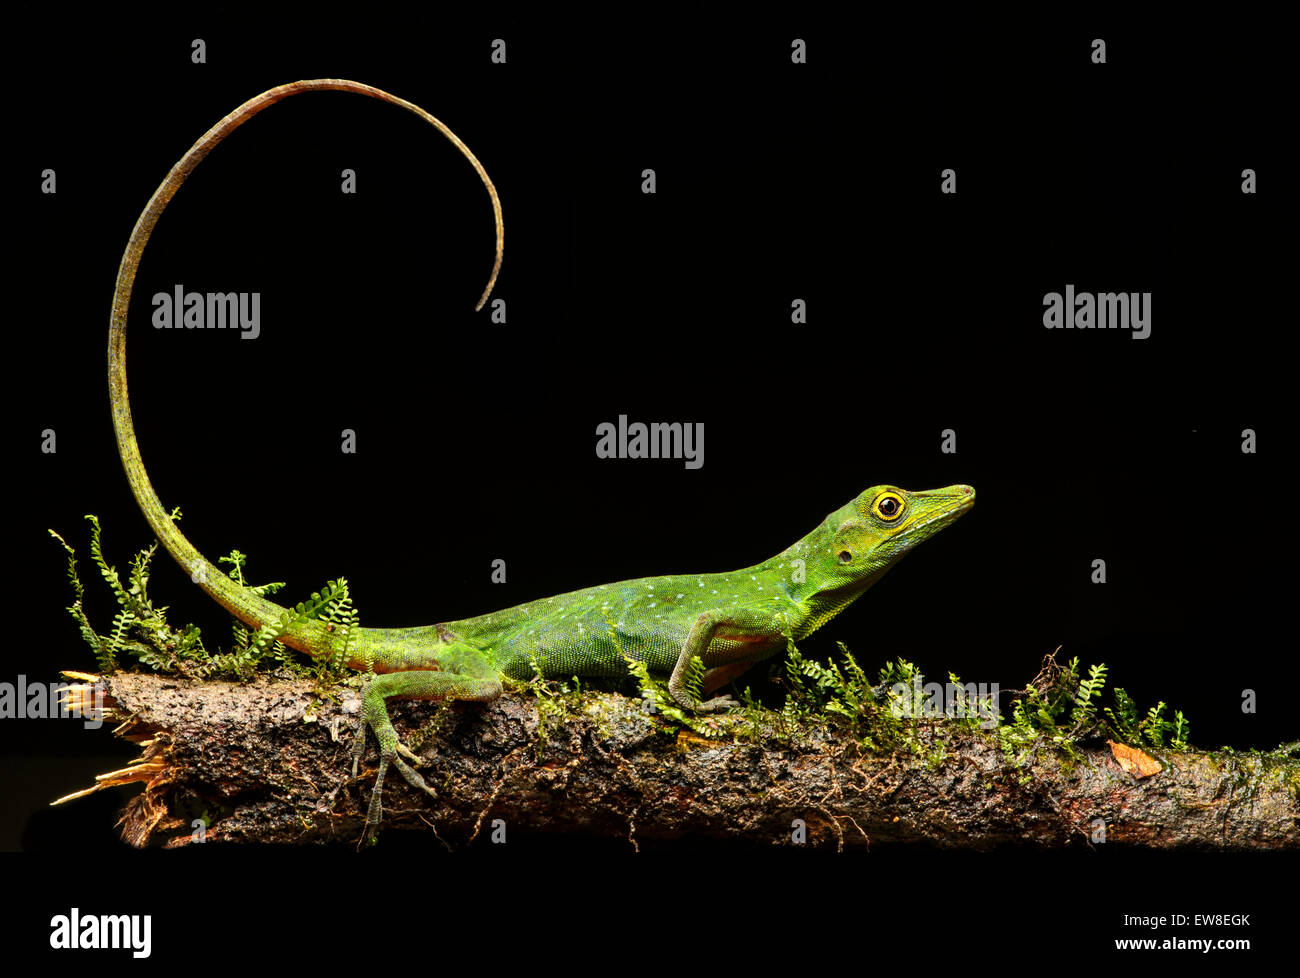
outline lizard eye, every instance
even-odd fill
[[[853,557],[849,551],[841,551],[838,556],[840,563],[845,564],[849,563]]]
[[[902,498],[893,492],[884,492],[876,500],[873,507],[876,515],[887,521],[895,520],[901,515],[904,505]]]

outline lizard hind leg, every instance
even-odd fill
[[[352,776],[356,776],[365,744],[365,732],[368,726],[374,732],[379,746],[379,766],[370,800],[362,843],[370,841],[377,831],[382,815],[382,784],[389,765],[393,765],[411,785],[436,798],[436,793],[410,764],[421,764],[420,759],[399,740],[386,708],[388,698],[447,699],[487,702],[499,697],[502,689],[500,681],[437,671],[418,670],[377,675],[362,690],[362,717],[352,749]]]

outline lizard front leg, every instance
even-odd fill
[[[386,699],[394,697],[441,700],[448,699],[486,702],[501,696],[502,684],[494,679],[484,679],[438,671],[419,670],[381,674],[370,680],[362,691],[362,719],[352,748],[352,773],[355,778],[364,748],[366,727],[373,730],[379,745],[380,761],[369,805],[362,844],[372,839],[378,828],[382,814],[382,785],[388,766],[392,763],[411,785],[436,798],[436,793],[407,761],[418,764],[421,760],[400,741],[386,709]]]
[[[754,611],[732,609],[705,611],[696,618],[684,643],[668,683],[669,692],[682,707],[697,713],[715,712],[737,705],[733,698],[725,695],[702,701],[693,696],[686,687],[686,677],[692,659],[698,655],[705,667],[711,670],[712,678],[737,674],[757,660],[768,657],[783,641],[782,622],[775,616]],[[736,643],[734,648],[713,647],[714,640]]]

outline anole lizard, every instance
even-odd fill
[[[709,694],[746,669],[814,631],[856,599],[912,548],[952,523],[973,506],[975,491],[965,484],[913,494],[892,486],[873,486],[825,518],[811,533],[768,560],[734,572],[652,577],[596,586],[468,619],[415,628],[359,628],[352,632],[347,666],[376,673],[362,690],[363,718],[351,757],[355,777],[369,726],[379,742],[380,759],[363,838],[369,838],[380,823],[382,782],[390,763],[416,788],[435,794],[409,762],[421,763],[399,740],[384,703],[391,697],[488,701],[501,695],[503,678],[526,679],[539,671],[544,677],[617,677],[627,675],[627,656],[669,676],[669,692],[682,707],[703,714],[735,705],[728,695],[699,700],[688,690],[687,679],[694,658],[706,668],[700,688]],[[142,462],[130,414],[125,363],[125,341],[129,300],[140,257],[160,214],[192,169],[221,139],[257,112],[287,96],[313,90],[352,91],[401,105],[440,129],[469,160],[488,189],[497,222],[496,259],[489,282],[476,308],[482,308],[496,280],[503,253],[503,222],[497,193],[480,162],[446,126],[416,106],[370,86],[339,79],[317,79],[285,84],[254,97],[216,124],[175,165],[151,199],[132,232],[120,266],[112,310],[108,359],[112,411],[119,452],[132,490],[153,532],[172,556],[210,596],[240,620],[254,627],[274,626],[289,617],[290,611],[240,586],[203,557],[181,533],[155,493]],[[292,623],[279,637],[284,644],[316,658],[334,657],[338,640],[318,621]]]

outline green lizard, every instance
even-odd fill
[[[670,676],[668,690],[684,709],[707,714],[735,705],[728,695],[699,700],[688,689],[687,679],[694,658],[706,669],[699,688],[710,694],[756,662],[768,658],[817,629],[861,595],[906,553],[956,520],[974,504],[974,490],[965,484],[914,494],[886,484],[870,488],[828,516],[811,533],[767,561],[734,572],[651,577],[596,586],[464,620],[413,628],[360,628],[352,632],[347,666],[376,673],[362,690],[362,718],[352,755],[352,773],[356,774],[369,726],[379,743],[380,757],[363,838],[370,838],[380,821],[382,784],[390,764],[412,785],[435,795],[412,765],[420,761],[399,739],[384,704],[393,697],[489,701],[501,695],[503,678],[626,676],[628,657]],[[198,162],[228,133],[260,110],[287,96],[311,90],[348,90],[402,105],[439,128],[471,162],[489,192],[497,223],[496,259],[489,282],[476,308],[481,309],[495,282],[503,255],[503,226],[497,193],[480,162],[444,125],[418,107],[372,87],[336,78],[286,84],[250,99],[206,133],[171,170],[137,222],[122,258],[112,310],[109,349],[110,394],[118,449],[132,490],[153,532],[171,555],[211,597],[242,621],[257,628],[292,620],[288,610],[242,587],[205,559],[178,529],[151,486],[139,452],[129,409],[125,360],[125,335],[130,295],[141,254],[163,209]],[[334,657],[338,640],[321,622],[293,621],[279,637],[286,645],[317,658]]]

